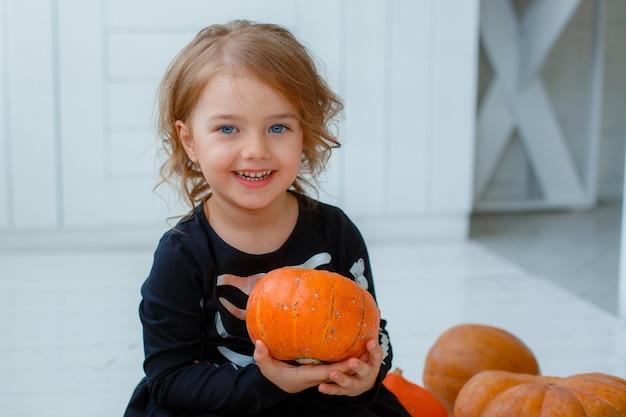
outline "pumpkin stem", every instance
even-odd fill
[[[395,375],[402,376],[403,374],[403,372],[401,368],[395,367],[391,373]]]

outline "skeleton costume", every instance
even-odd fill
[[[254,347],[247,333],[245,322],[245,308],[248,295],[256,282],[268,271],[285,266],[296,266],[329,270],[353,279],[375,296],[367,249],[360,232],[341,210],[294,193],[299,201],[299,217],[291,235],[277,251],[260,255],[244,253],[230,246],[218,236],[208,223],[201,205],[163,236],[155,253],[152,269],[141,290],[142,296],[139,311],[143,326],[145,357],[144,368],[146,375],[136,388],[126,411],[125,417],[148,416],[285,416],[392,416],[409,416],[397,400],[381,383],[390,368],[392,355],[384,319],[380,322],[379,339],[385,355],[375,388],[357,397],[321,395],[316,387],[294,394],[285,393],[264,377],[252,358]]]

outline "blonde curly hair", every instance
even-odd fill
[[[186,154],[176,129],[176,121],[187,122],[204,88],[213,77],[219,74],[230,74],[252,76],[279,92],[298,110],[298,115],[303,128],[303,150],[301,171],[292,186],[295,191],[304,193],[307,186],[314,186],[311,182],[323,170],[333,148],[341,146],[334,131],[334,121],[343,108],[343,104],[319,74],[314,61],[307,49],[286,29],[278,25],[257,23],[243,20],[236,20],[223,25],[218,23],[201,30],[189,44],[179,52],[170,64],[160,84],[157,128],[166,158],[160,169],[161,180],[157,186],[166,183],[172,184],[192,207],[208,198],[211,192],[211,186],[203,176],[198,165],[193,163]]]

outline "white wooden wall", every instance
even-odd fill
[[[210,24],[240,18],[279,23],[291,29],[322,61],[327,78],[346,102],[345,118],[339,129],[344,146],[332,158],[322,199],[343,206],[370,239],[412,239],[428,237],[466,237],[472,201],[473,149],[478,31],[478,0],[297,0],[178,0],[0,0],[0,115],[2,123],[0,142],[0,246],[121,244],[138,243],[163,231],[165,218],[183,210],[175,204],[167,204],[151,191],[156,181],[154,110],[156,87],[170,59],[203,27]]]

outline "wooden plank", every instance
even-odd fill
[[[344,10],[341,3],[334,0],[323,0],[314,2],[302,1],[299,10],[297,30],[293,33],[309,50],[316,59],[319,71],[327,81],[332,90],[342,97],[345,87],[342,83],[342,72],[343,66],[341,36],[342,14]],[[342,154],[342,148],[334,151],[325,171],[321,175],[319,179],[319,198],[328,203],[341,205],[341,172],[343,163]],[[320,30],[319,22],[324,22],[324,30]],[[341,124],[341,115],[337,123]]]
[[[507,0],[480,0],[480,33],[482,44],[488,57],[496,71],[506,93],[514,96],[519,82],[519,49],[518,45],[519,39],[519,25],[516,13],[511,3]]]
[[[173,215],[185,214],[189,208],[180,208],[176,203],[176,197],[172,194],[168,194],[168,201],[163,201],[158,195],[154,193],[153,189],[157,182],[156,172],[152,177],[138,178],[125,178],[119,179],[109,178],[102,191],[106,198],[105,205],[108,224],[118,226],[137,227],[161,224],[164,220]]]
[[[108,136],[107,146],[108,150],[106,157],[107,174],[107,178],[118,180],[126,178],[130,179],[145,178],[153,178],[158,170],[156,158],[157,142],[155,135],[147,131],[137,131],[111,132]]]
[[[539,80],[535,80],[517,95],[519,128],[525,143],[527,152],[536,173],[546,200],[550,203],[560,202],[566,204],[574,204],[585,200],[584,192],[577,171],[544,87]]]
[[[434,24],[432,50],[431,86],[430,95],[432,110],[431,118],[432,128],[430,135],[432,145],[431,164],[429,168],[432,176],[430,210],[435,213],[457,213],[470,214],[472,203],[473,165],[475,121],[479,20],[479,7],[478,0],[471,0],[460,3],[453,0],[441,0],[432,2],[436,5],[431,14]]]
[[[384,243],[394,243],[409,244],[417,242],[430,242],[434,240],[443,241],[459,241],[467,238],[469,230],[468,216],[461,213],[431,213],[433,214],[412,215],[408,216],[402,215],[391,215],[375,217],[354,215],[353,220],[358,226],[368,244],[374,245]]]
[[[68,227],[100,226],[105,224],[105,210],[104,205],[105,195],[102,191],[105,183],[104,121],[105,109],[104,81],[105,77],[103,17],[101,13],[101,2],[97,0],[74,1],[70,0],[58,0],[58,5],[60,44],[59,53],[61,106],[63,110],[61,120],[63,160],[63,175],[65,222]]]
[[[125,82],[117,82],[107,84],[108,99],[106,125],[111,131],[130,130],[154,131],[154,123],[156,115],[157,105],[157,93],[158,85],[160,80],[154,79],[153,80],[139,81],[132,80]]]
[[[166,31],[152,32],[109,32],[108,41],[108,76],[111,81],[125,81],[129,79],[142,79],[147,78],[160,80],[170,62],[181,49],[192,40],[197,32],[193,30],[170,33]]]
[[[197,30],[214,23],[222,23],[234,19],[248,19],[257,21],[277,23],[293,28],[296,18],[298,2],[286,0],[227,0],[180,0],[175,2],[159,0],[135,0],[131,2],[123,0],[108,0],[107,5],[108,18],[112,29],[117,30],[124,29],[141,30],[150,28],[185,29],[191,28]]]
[[[488,88],[478,113],[477,127],[476,156],[478,162],[475,171],[475,190],[474,194],[476,199],[481,199],[486,191],[509,141],[515,125],[506,99],[506,94],[501,81],[497,77]]]
[[[7,0],[7,22],[6,35],[8,74],[8,97],[11,104],[8,125],[12,163],[10,176],[11,184],[14,221],[15,228],[19,230],[56,228],[59,224],[60,216],[58,205],[59,191],[57,181],[58,172],[55,135],[57,128],[54,78],[55,68],[52,1],[22,0]]]
[[[11,224],[11,210],[12,206],[11,201],[11,195],[9,185],[11,169],[10,147],[8,139],[10,131],[8,123],[9,119],[8,113],[9,109],[8,96],[8,73],[7,68],[8,64],[6,58],[7,51],[5,47],[6,43],[7,16],[6,9],[6,2],[2,0],[0,2],[0,231],[5,231],[9,229]]]
[[[388,101],[386,105],[389,130],[389,149],[388,174],[385,179],[387,192],[385,211],[394,215],[421,214],[425,212],[430,198],[428,163],[431,140],[437,140],[428,136],[429,114],[429,78],[431,74],[428,59],[432,40],[429,13],[433,2],[428,0],[392,2],[391,18],[388,22],[391,33],[388,53],[390,63]]]
[[[580,5],[581,0],[535,0],[528,5],[521,20],[520,49],[520,80],[522,84],[532,80],[540,69],[555,44],[565,29],[571,18]]]
[[[388,11],[385,3],[375,0],[348,2],[346,19],[344,23],[346,40],[346,88],[345,97],[346,101],[345,144],[345,163],[344,206],[349,214],[381,216],[385,206],[384,199],[387,194],[384,189],[386,182],[384,178],[388,173],[388,153],[389,133],[385,110],[388,66],[386,48],[387,31],[386,18]]]
[[[519,61],[519,25],[516,11],[510,1],[482,0],[480,4],[480,33],[483,47],[493,69],[494,74],[478,110],[476,141],[476,162],[474,188],[475,207],[488,196],[492,186],[502,180],[501,176],[494,180],[497,168],[502,165],[502,161],[513,160],[517,162],[519,158],[512,158],[504,153],[511,145],[511,135],[518,122],[512,97],[517,94]],[[504,178],[504,183],[509,184],[512,177],[522,181],[524,176],[513,174]],[[522,152],[522,158],[526,158]]]

